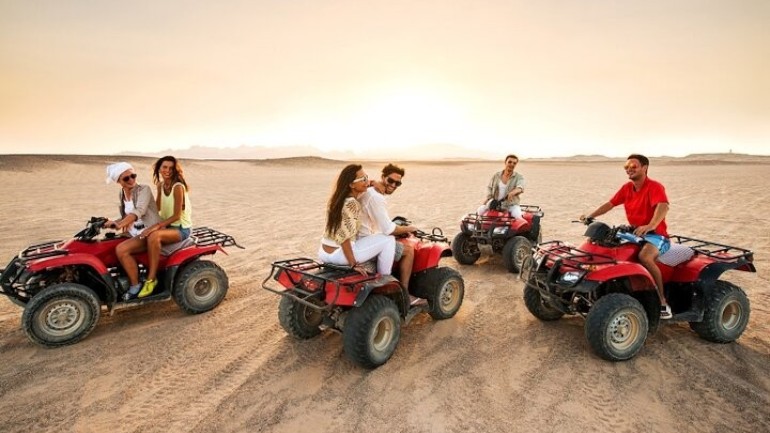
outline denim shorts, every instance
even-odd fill
[[[659,250],[659,254],[661,255],[668,251],[670,247],[670,241],[668,238],[657,234],[651,233],[643,236],[644,240],[654,246]]]
[[[179,230],[180,236],[180,241],[183,241],[191,236],[191,228],[184,228],[180,226],[171,226],[167,228]]]

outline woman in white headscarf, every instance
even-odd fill
[[[116,248],[116,255],[128,277],[130,285],[129,289],[123,296],[124,300],[134,299],[142,288],[139,280],[137,263],[131,254],[146,251],[147,247],[146,238],[139,236],[147,227],[151,227],[161,221],[151,186],[138,184],[133,166],[126,162],[119,162],[107,166],[107,182],[114,182],[121,186],[119,197],[119,209],[121,217],[118,221],[108,221],[106,225],[130,234],[132,238],[121,243]]]

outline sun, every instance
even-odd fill
[[[314,137],[319,147],[336,150],[365,150],[386,146],[400,148],[423,144],[455,141],[472,133],[463,105],[453,98],[425,89],[401,88],[365,95],[351,102],[346,110],[336,119],[323,123],[322,130]]]

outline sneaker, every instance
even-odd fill
[[[134,285],[130,286],[128,291],[124,293],[122,298],[124,301],[128,301],[136,298],[138,293],[139,293],[143,286],[140,284],[136,284],[138,285]]]
[[[157,279],[154,279],[150,280],[146,280],[141,290],[138,294],[137,296],[138,298],[142,298],[152,294],[157,283]]]
[[[661,319],[671,319],[673,316],[672,312],[669,305],[662,305],[661,308]]]

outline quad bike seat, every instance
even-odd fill
[[[193,236],[191,236],[186,239],[172,244],[167,244],[162,246],[161,251],[161,255],[165,256],[169,256],[178,250],[194,244],[196,243],[196,238]]]
[[[670,249],[658,257],[658,261],[668,266],[673,267],[685,262],[693,257],[695,251],[688,246],[675,242],[671,242]]]

